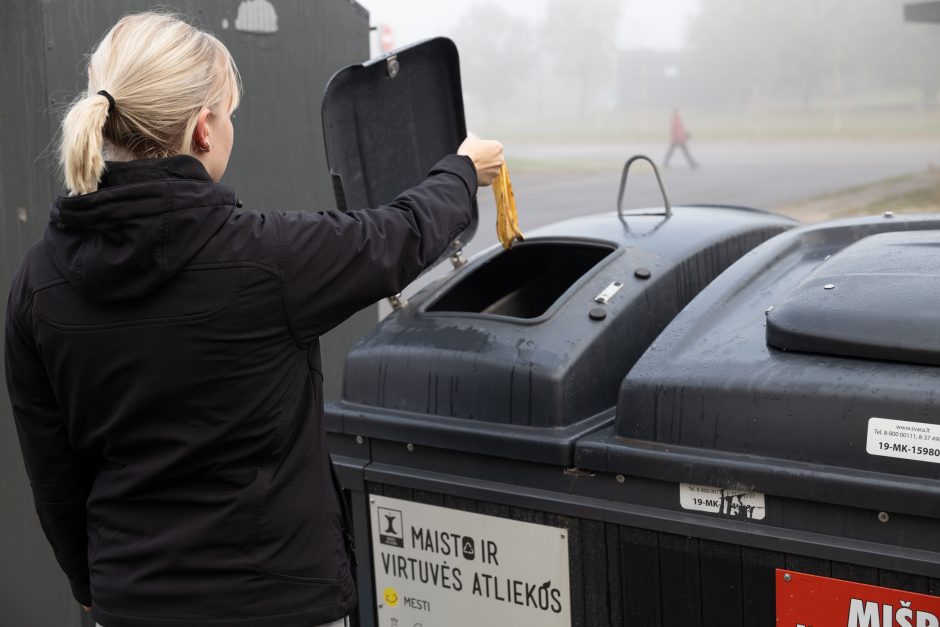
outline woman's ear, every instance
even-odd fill
[[[211,113],[210,108],[204,108],[199,114],[194,128],[192,140],[194,148],[199,151],[208,152],[211,146],[210,143],[208,119]]]

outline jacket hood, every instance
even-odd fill
[[[50,223],[44,235],[45,248],[67,280],[92,301],[113,301],[140,298],[156,290],[185,267],[229,218],[237,202],[233,189],[213,183],[200,161],[184,155],[163,159],[150,159],[127,162],[108,162],[98,191],[77,197],[58,197],[51,208]]]

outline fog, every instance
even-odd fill
[[[453,38],[459,48],[467,125],[477,135],[498,138],[505,144],[523,231],[566,218],[614,209],[623,161],[642,152],[663,166],[672,138],[673,111],[679,110],[696,168],[678,149],[663,176],[672,203],[744,205],[781,212],[806,222],[885,212],[940,212],[940,70],[940,24],[905,22],[903,0],[666,0],[516,0],[504,4],[486,0],[460,4],[413,0],[361,0],[372,15],[374,53],[380,55],[383,43],[399,47],[415,40],[441,35]],[[623,199],[626,208],[656,208],[664,202],[649,169],[640,166]],[[467,252],[474,253],[494,243],[492,195],[480,192],[481,227]],[[406,295],[447,271],[439,268],[406,291]]]
[[[654,0],[517,0],[511,3],[479,2],[457,4],[411,0],[362,0],[376,26],[387,25],[395,47],[423,37],[442,35],[453,38],[459,47],[468,124],[478,132],[508,137],[611,140],[668,137],[671,112],[678,107],[696,139],[734,139],[916,137],[940,134],[938,106],[940,25],[904,22],[902,0],[793,0],[771,3],[746,0],[688,0],[668,3]]]

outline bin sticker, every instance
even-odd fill
[[[478,627],[482,625],[517,625],[566,626],[571,624],[570,607],[568,529],[506,519],[374,495],[370,495],[370,508],[375,600],[379,627]]]
[[[752,520],[763,520],[765,516],[765,499],[762,493],[731,489],[680,483],[679,489],[680,497],[680,504],[682,509],[707,512],[733,518]]]
[[[940,463],[940,425],[872,417],[868,421],[868,429],[866,449],[868,454],[936,463]]]
[[[788,570],[776,569],[776,626],[781,627],[940,627],[940,597],[801,573]]]

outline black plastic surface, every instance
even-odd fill
[[[490,249],[444,280],[415,295],[407,308],[393,313],[351,351],[347,359],[343,401],[327,409],[329,430],[471,450],[501,450],[506,455],[559,463],[570,460],[576,438],[609,423],[621,379],[667,323],[708,282],[745,252],[795,223],[779,216],[748,211],[681,207],[668,220],[658,216],[632,216],[621,222],[614,213],[580,218],[540,229],[509,251]],[[614,283],[622,285],[604,305],[594,299]],[[650,278],[635,277],[636,268],[648,268]],[[600,307],[606,314],[601,321],[588,315]],[[499,438],[519,444],[504,452]]]
[[[401,192],[419,183],[440,158],[455,153],[466,133],[457,48],[450,39],[436,38],[399,49],[361,65],[350,66],[336,73],[328,83],[322,105],[322,117],[327,157],[338,207],[344,210],[378,206],[391,201]],[[475,200],[471,227],[458,236],[459,242],[467,243],[475,232],[478,218]]]
[[[780,349],[834,355],[940,365],[940,231],[885,233],[864,238],[840,251],[821,264],[777,303],[767,317],[767,344]]]
[[[748,484],[758,490],[781,494],[799,492],[797,477],[784,478],[795,463],[812,465],[813,488],[834,501],[911,511],[940,513],[935,499],[900,498],[901,491],[890,486],[906,481],[916,493],[928,494],[915,480],[940,480],[940,463],[872,454],[865,451],[870,417],[940,424],[940,404],[936,390],[940,370],[934,366],[869,359],[877,348],[891,357],[891,346],[910,347],[909,355],[936,344],[936,330],[918,318],[937,315],[929,287],[934,270],[922,268],[926,277],[913,298],[902,298],[896,288],[865,270],[881,266],[914,281],[924,258],[933,258],[932,242],[940,223],[936,217],[862,219],[806,227],[780,235],[741,259],[708,287],[670,324],[622,382],[618,404],[615,436],[579,445],[578,458],[616,472],[620,466],[655,477],[667,471],[669,464],[637,464],[645,449],[681,450],[693,458],[718,457],[696,480],[709,485]],[[819,328],[826,328],[825,339],[810,353],[782,351],[766,345],[765,319],[781,308],[781,320],[792,320],[787,307],[805,286],[824,297],[843,295],[850,305],[834,304],[821,313]],[[837,356],[827,343],[835,333],[855,334],[859,357]],[[748,455],[768,472],[743,471],[730,460]],[[861,341],[867,319],[877,326],[866,330],[879,334]],[[813,320],[807,319],[799,327],[813,333]],[[824,291],[818,281],[831,281],[837,287]],[[862,272],[851,282],[852,266]],[[848,247],[859,241],[868,242],[854,250]],[[879,303],[879,288],[889,298]],[[852,299],[851,286],[862,296]]]

